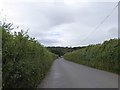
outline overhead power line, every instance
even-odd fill
[[[99,25],[98,24],[96,28],[95,26],[95,29],[90,33],[85,37],[87,38],[85,38],[80,42],[82,42],[88,38],[91,34],[97,30],[98,30],[99,27],[109,18],[118,6],[119,6],[120,2],[118,2],[118,3],[107,16],[101,21]]]

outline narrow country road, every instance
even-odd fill
[[[55,60],[52,67],[51,68],[50,72],[48,74],[41,84],[37,87],[39,88],[118,88],[118,75],[111,73],[95,69],[85,66],[71,62],[67,61],[62,58],[58,58],[60,59]]]

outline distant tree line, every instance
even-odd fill
[[[64,56],[65,53],[74,51],[75,50],[81,49],[82,48],[86,48],[84,47],[46,47],[49,51],[55,54],[59,55],[59,57],[62,56]]]
[[[4,23],[4,24],[0,26],[0,32],[2,32],[2,74],[2,84],[3,90],[8,90],[8,88],[36,88],[38,84],[42,81],[52,64],[52,63],[58,56],[54,54],[49,51],[36,40],[34,39],[36,38],[32,38],[27,34],[28,33],[21,30],[21,32],[17,32],[11,33],[12,28],[12,24],[8,24]]]
[[[108,71],[116,73],[119,73],[120,71],[120,60],[119,58],[120,54],[119,50],[120,52],[120,39],[112,39],[108,41],[106,41],[102,44],[90,45],[84,48],[77,50],[76,50],[72,52],[66,53],[64,56],[65,59],[70,61],[85,65],[99,69]]]

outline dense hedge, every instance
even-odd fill
[[[22,31],[17,33],[15,32],[13,35],[11,32],[11,24],[3,24],[0,28],[1,28],[0,30],[2,30],[2,50],[3,48],[2,55],[2,59],[3,75],[2,79],[3,89],[8,88],[36,88],[39,83],[40,85],[41,80],[44,78],[50,67],[52,63],[57,57],[56,55],[50,52],[39,43],[33,38],[30,38],[27,34],[27,33]]]
[[[106,41],[102,44],[92,45],[90,45],[85,48],[81,49],[68,53],[67,52],[64,56],[64,58],[67,60],[75,62],[81,64],[93,67],[95,68],[104,70],[116,73],[118,73],[119,70],[120,72],[120,68],[118,66],[118,45],[119,47],[118,43],[118,39],[112,39],[108,41]]]

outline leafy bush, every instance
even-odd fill
[[[3,89],[10,88],[36,88],[39,83],[40,85],[40,83],[45,76],[49,69],[52,64],[52,63],[57,57],[56,55],[50,52],[39,43],[33,38],[30,38],[28,34],[27,36],[27,32],[23,32],[23,31],[17,33],[16,31],[13,35],[11,32],[11,24],[5,24],[5,23],[0,27],[2,30],[2,50],[3,48],[2,55],[2,60],[3,72],[2,83]]]
[[[70,61],[71,61],[81,64],[85,65],[99,69],[100,69],[116,73],[118,73],[119,70],[120,72],[118,65],[119,67],[118,62],[119,62],[118,59],[118,39],[112,39],[108,41],[106,41],[102,44],[92,45],[90,45],[85,48],[84,48],[68,53],[67,52],[64,56],[64,58]]]

